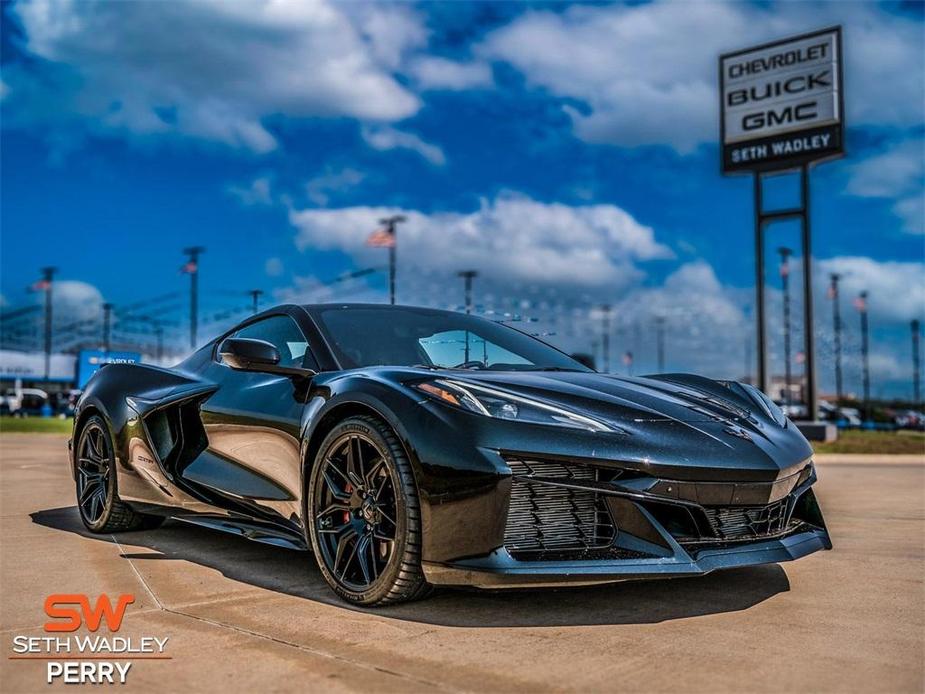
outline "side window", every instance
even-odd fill
[[[236,332],[234,337],[264,340],[274,345],[280,352],[280,365],[298,367],[303,365],[303,359],[308,348],[307,340],[298,326],[290,316],[274,316],[247,326]],[[314,368],[313,360],[310,353],[307,366]]]

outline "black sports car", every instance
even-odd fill
[[[629,378],[597,373],[539,340],[504,325],[468,315],[421,308],[354,304],[277,307],[248,319],[170,370],[142,364],[109,364],[91,379],[77,407],[70,454],[80,514],[88,529],[101,533],[153,527],[168,516],[273,544],[312,550],[331,589],[348,601],[370,605],[418,598],[436,584],[491,588],[600,583],[632,578],[701,575],[714,569],[791,560],[832,545],[811,487],[816,479],[810,445],[768,397],[752,386],[678,374]]]

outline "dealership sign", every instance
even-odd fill
[[[23,352],[11,350],[0,350],[0,379],[9,380],[20,379],[30,381],[44,380],[45,370],[45,354],[38,352]],[[65,382],[74,380],[75,372],[75,359],[74,355],[53,353],[49,361],[49,380]]]
[[[725,173],[760,171],[789,168],[841,154],[843,150],[843,105],[841,43],[841,29],[836,27],[722,55],[720,61],[722,167]]]

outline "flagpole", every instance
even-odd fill
[[[920,321],[917,319],[913,319],[910,324],[912,339],[913,383],[913,408],[919,408],[921,399],[920,394],[920,383],[921,379],[920,374]]]
[[[389,272],[390,294],[390,304],[395,305],[395,297],[396,291],[395,287],[396,273],[396,246],[394,242],[389,248]],[[392,233],[394,237],[394,229]]]
[[[389,282],[390,304],[394,305],[396,298],[396,271],[397,223],[405,222],[407,218],[403,215],[398,214],[385,218],[379,220],[379,223],[384,225],[386,231],[390,238],[388,247],[389,253]],[[386,245],[381,243],[376,243],[373,245]]]
[[[838,273],[831,273],[830,278],[831,282],[830,291],[831,298],[833,302],[833,307],[835,367],[836,387],[836,405],[840,404],[843,394],[842,365],[842,328],[839,293],[839,281],[841,277]]]

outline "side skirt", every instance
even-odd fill
[[[302,551],[309,551],[303,539],[279,529],[259,524],[224,518],[196,517],[188,516],[172,516],[175,520],[240,536],[253,541],[293,550]]]

